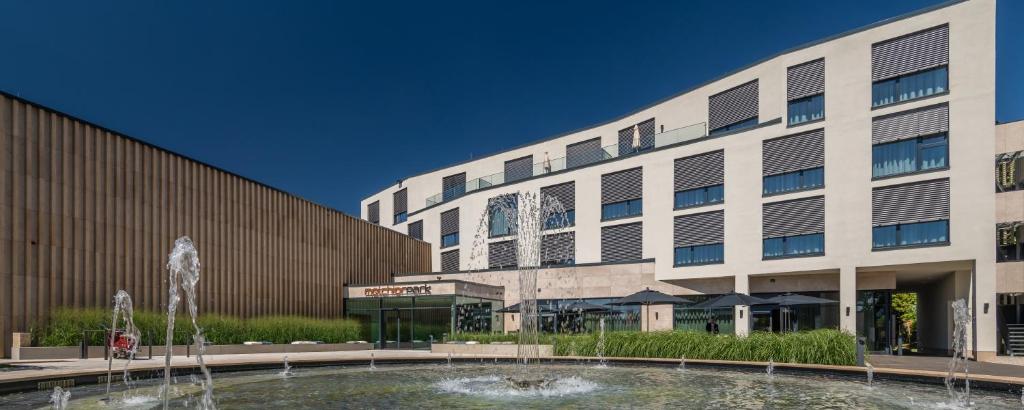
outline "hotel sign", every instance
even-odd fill
[[[427,295],[431,294],[431,285],[417,285],[415,286],[386,286],[367,288],[364,289],[364,296],[371,297],[409,296]]]

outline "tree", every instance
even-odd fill
[[[895,314],[899,317],[900,327],[906,336],[904,340],[908,342],[912,340],[916,329],[917,313],[917,293],[894,293],[892,297],[892,308]]]

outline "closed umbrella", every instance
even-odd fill
[[[692,303],[691,300],[682,298],[651,290],[648,287],[646,290],[638,292],[609,303],[611,305],[644,305],[648,306],[647,313],[648,332],[650,323],[649,318],[650,311],[649,306],[659,304],[679,304]]]
[[[641,140],[640,133],[637,125],[635,125],[633,131],[633,138],[632,143],[634,152],[636,152],[640,150]]]

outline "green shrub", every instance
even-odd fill
[[[485,345],[493,342],[518,342],[519,338],[518,333],[510,333],[506,334],[500,333],[457,333],[449,339],[453,341],[475,341]],[[540,340],[543,345],[544,341],[545,336],[541,335]]]
[[[340,343],[358,339],[360,327],[357,321],[345,319],[319,319],[295,316],[271,316],[248,319],[212,314],[199,316],[198,325],[204,330],[206,340],[214,344],[239,344],[246,341],[269,341],[280,344],[300,340],[322,341],[326,343]],[[47,323],[37,329],[36,344],[40,346],[77,346],[80,342],[84,331],[110,328],[112,317],[110,311],[97,308],[79,309],[59,308],[52,311]],[[163,345],[166,333],[166,314],[152,311],[135,311],[133,319],[140,331],[143,344]],[[192,344],[192,324],[188,314],[179,314],[175,316],[174,344]],[[89,332],[89,345],[103,345],[103,332]]]
[[[667,332],[610,332],[606,334],[604,357],[680,358],[684,356],[689,359],[747,361],[765,361],[834,365],[855,365],[855,341],[853,335],[833,329],[821,329],[812,331],[779,334],[763,332],[754,332],[747,337],[737,337],[733,335],[711,335],[704,332],[683,331]],[[556,355],[596,356],[597,336],[592,334],[582,335],[561,335],[556,337]]]

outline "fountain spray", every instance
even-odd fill
[[[203,396],[199,404],[202,409],[215,409],[212,393],[213,384],[209,370],[205,365],[203,357],[206,347],[205,338],[202,330],[197,323],[196,286],[200,278],[200,263],[197,251],[190,237],[184,236],[177,239],[173,249],[168,259],[169,281],[168,309],[165,358],[165,380],[162,393],[163,397],[164,408],[167,409],[169,405],[171,374],[170,367],[172,355],[175,314],[180,300],[178,291],[179,283],[186,296],[192,325],[194,331],[193,340],[197,347],[197,361],[204,377],[201,382],[203,392]]]
[[[62,410],[67,409],[70,397],[70,391],[65,391],[61,386],[55,386],[50,396],[50,400],[51,408],[55,410]]]
[[[973,320],[965,299],[958,299],[952,303],[954,327],[952,338],[953,355],[948,365],[948,371],[944,380],[947,391],[954,403],[964,407],[970,407],[970,383],[968,361],[966,357],[967,327]],[[956,372],[961,369],[964,374],[964,386],[962,390],[956,386]]]
[[[135,326],[133,318],[133,304],[130,296],[125,290],[118,290],[114,297],[114,304],[112,318],[110,339],[106,341],[110,346],[116,341],[116,331],[118,327],[119,318],[123,318],[125,323],[123,333],[123,337],[127,341],[127,345],[122,348],[127,350],[121,352],[122,347],[108,346],[110,353],[108,356],[108,366],[106,390],[106,400],[110,404],[110,392],[112,373],[112,362],[116,352],[123,354],[127,360],[125,364],[122,376],[123,381],[127,386],[129,383],[129,367],[134,358],[137,351],[139,342],[141,338],[139,329]]]

